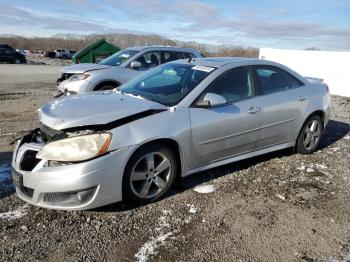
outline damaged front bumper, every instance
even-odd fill
[[[57,88],[59,94],[60,93],[62,95],[69,95],[85,93],[93,90],[92,89],[90,86],[91,85],[90,81],[85,80],[73,81],[65,80],[61,82],[60,83]]]
[[[44,145],[44,143],[38,143],[25,136],[21,141],[18,141],[13,155],[12,166],[12,175],[17,195],[23,200],[31,204],[42,207],[53,209],[76,210],[81,210],[90,209],[121,201],[122,201],[122,179],[125,165],[134,148],[130,147],[123,148],[94,159],[77,163],[71,163],[57,162],[37,159],[36,155]]]

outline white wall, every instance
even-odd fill
[[[274,49],[268,48],[260,48],[259,58],[277,62],[283,64],[304,76],[320,78],[324,79],[324,81],[329,87],[331,94],[350,97],[350,52],[326,51],[289,50]]]

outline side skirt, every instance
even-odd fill
[[[272,152],[287,148],[294,147],[295,143],[296,142],[289,142],[291,143],[287,143],[275,145],[259,149],[246,153],[223,159],[191,169],[184,173],[183,177],[199,172],[209,169],[224,165],[242,160]]]

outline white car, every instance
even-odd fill
[[[57,80],[58,85],[58,92],[56,97],[66,94],[79,94],[88,92],[113,89],[124,83],[143,72],[155,67],[161,64],[180,59],[203,57],[197,50],[185,48],[158,46],[140,46],[138,47],[132,47],[116,53],[103,60],[98,64],[76,64],[63,68],[60,76]]]

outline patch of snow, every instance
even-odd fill
[[[348,135],[344,137],[344,139],[349,140],[350,140],[350,135]]]
[[[0,219],[6,219],[11,220],[20,218],[26,215],[27,213],[28,205],[24,205],[20,207],[12,211],[11,211],[4,213],[0,213]]]
[[[144,244],[142,246],[135,255],[135,259],[136,258],[138,262],[144,262],[148,261],[151,256],[157,254],[157,249],[161,246],[165,244],[165,240],[170,237],[173,233],[170,229],[169,216],[172,212],[168,210],[162,210],[163,215],[158,219],[158,225],[155,229],[160,232],[157,236],[153,237],[148,241]],[[165,233],[164,231],[170,231]]]
[[[165,215],[171,214],[171,211],[169,210],[162,210],[162,213]]]
[[[327,169],[327,166],[320,164],[315,164],[316,167],[323,169]]]
[[[305,171],[311,173],[309,172],[313,172],[316,170],[313,169],[313,165],[309,166],[302,166],[295,168],[300,171]]]
[[[276,198],[277,197],[282,200],[285,201],[286,199],[286,197],[284,195],[280,194],[276,194]]]
[[[296,168],[298,169],[296,170],[303,171],[304,171],[306,167],[305,166],[301,166]]]
[[[189,213],[193,214],[197,213],[198,209],[197,207],[196,207],[192,204],[187,204],[187,207],[189,207]]]
[[[171,236],[173,232],[169,232],[164,234],[163,233],[156,237],[148,241],[139,249],[138,253],[135,254],[135,256],[138,262],[144,262],[148,261],[150,256],[152,255],[156,255],[157,253],[157,248],[165,243],[165,240]]]
[[[214,185],[203,185],[201,186],[196,186],[194,189],[195,192],[203,194],[211,193],[215,191],[215,189]]]
[[[312,169],[314,168],[308,167],[306,168],[306,172],[311,173],[309,172],[313,172],[316,170]]]
[[[169,225],[167,217],[163,216],[162,215],[159,219],[159,230],[163,230],[162,229],[170,227],[170,223]]]

